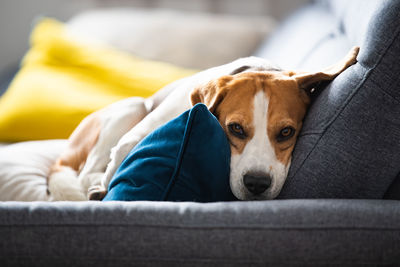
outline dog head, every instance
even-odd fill
[[[249,71],[221,77],[193,90],[191,96],[192,105],[200,102],[205,103],[213,114],[217,117],[227,136],[231,149],[231,161],[230,184],[232,192],[240,200],[254,200],[273,199],[278,195],[286,179],[290,165],[292,152],[310,101],[309,95],[317,83],[332,80],[349,66],[355,63],[359,48],[354,47],[344,59],[323,71],[310,73],[306,72],[282,71]]]

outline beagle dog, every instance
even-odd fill
[[[291,161],[291,155],[305,115],[310,102],[310,95],[315,85],[322,81],[330,81],[354,63],[360,48],[354,47],[343,59],[325,70],[314,72],[283,71],[264,59],[253,57],[239,59],[231,63],[206,70],[168,85],[151,97],[146,99],[135,97],[126,99],[115,103],[86,117],[70,136],[68,148],[61,154],[52,168],[48,180],[48,189],[54,200],[74,200],[103,199],[110,180],[123,160],[136,144],[156,128],[177,116],[198,102],[204,103],[219,121],[229,140],[231,151],[230,186],[233,193],[239,200],[263,200],[275,198],[279,193],[286,179]]]

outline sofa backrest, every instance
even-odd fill
[[[400,55],[400,0],[351,0],[320,0],[301,10],[289,18],[265,46],[258,51],[257,55],[271,59],[285,68],[316,70],[327,66],[344,56],[351,46],[357,45],[361,47],[358,63],[348,69],[325,87],[320,87],[310,108],[294,152],[289,176],[279,198],[382,198],[400,171],[400,66],[398,62]]]

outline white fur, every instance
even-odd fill
[[[268,107],[269,101],[262,90],[255,95],[254,100],[253,121],[252,123],[255,130],[253,138],[247,143],[242,153],[232,155],[231,160],[231,166],[230,183],[233,194],[238,198],[243,200],[254,199],[273,199],[279,194],[287,175],[288,168],[278,160],[273,147],[269,139],[267,131],[268,121]],[[255,196],[250,193],[244,186],[243,177],[247,172],[255,172],[267,174],[272,178],[271,185],[266,191],[259,195]]]
[[[144,98],[136,97],[132,97],[114,103],[101,110],[101,132],[95,145],[90,152],[84,166],[79,175],[79,180],[84,191],[84,192],[88,192],[89,187],[100,185],[102,177],[110,160],[110,151],[120,140],[122,136],[147,115],[148,111],[146,107]]]
[[[88,155],[85,165],[79,174],[70,168],[65,167],[60,171],[52,173],[49,177],[48,187],[52,200],[60,201],[65,200],[71,201],[88,200],[87,193],[90,187],[100,186],[104,173],[110,160],[110,151],[116,145],[123,135],[146,116],[148,112],[144,98],[136,97],[132,97],[114,103],[99,111],[99,117],[101,120],[101,130],[97,142]]]
[[[83,201],[87,200],[86,194],[82,189],[78,180],[77,172],[68,167],[63,167],[63,171],[59,172],[55,172],[51,174],[48,180],[48,189],[50,193],[51,197],[50,201],[54,200],[61,201]]]
[[[253,71],[256,70],[260,71],[274,68],[278,68],[265,59],[253,57],[239,59],[228,64],[212,68],[198,73],[190,77],[184,78],[173,83],[167,86],[172,92],[163,100],[159,106],[149,113],[153,106],[151,98],[147,100],[136,98],[130,98],[115,103],[105,108],[101,111],[102,123],[102,127],[98,141],[89,154],[85,165],[79,175],[79,181],[84,193],[90,188],[96,190],[105,190],[117,169],[132,148],[151,132],[163,124],[174,118],[191,107],[190,94],[194,88],[200,85],[205,84],[224,75],[228,75],[237,69],[243,66],[250,66]],[[67,172],[67,173],[54,175],[50,177],[50,181],[55,177],[51,184],[55,193],[54,200],[76,200],[74,199],[67,199],[61,192],[67,188],[64,181],[67,176],[73,179],[77,176]],[[262,166],[261,163],[256,166]],[[60,183],[56,186],[53,184]]]

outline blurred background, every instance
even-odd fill
[[[275,29],[284,18],[311,0],[102,0],[0,0],[0,142],[11,142],[42,139],[67,138],[73,130],[85,116],[118,100],[133,96],[148,97],[164,86],[178,79],[192,74],[200,70],[224,64],[239,58],[253,55],[271,58],[276,54],[275,50],[266,55],[265,50]],[[301,34],[296,38],[302,42],[308,42]],[[279,66],[286,67],[283,62],[279,59]],[[290,63],[298,62],[291,59]]]
[[[158,8],[180,10],[190,12],[204,12],[216,14],[227,14],[250,17],[270,18],[279,22],[283,18],[295,9],[309,1],[310,0],[245,0],[148,0],[59,0],[0,0],[0,73],[8,72],[12,73],[18,65],[20,60],[29,47],[28,41],[30,32],[35,19],[41,16],[48,16],[56,18],[64,22],[67,22],[83,12],[95,9],[102,9],[115,7],[138,8],[154,9]]]

